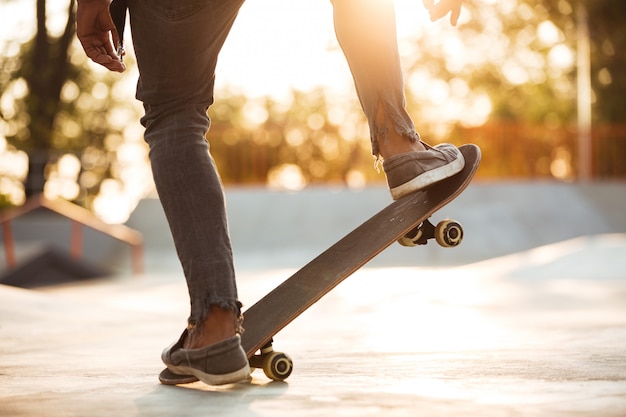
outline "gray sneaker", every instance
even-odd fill
[[[159,378],[163,384],[173,384],[194,382],[196,378],[209,385],[221,385],[239,382],[250,379],[250,369],[246,354],[241,345],[241,339],[239,335],[234,336],[226,340],[210,346],[198,349],[182,349],[183,343],[187,333],[185,329],[179,340],[163,351],[161,357],[167,369],[162,372]]]
[[[421,190],[429,186],[454,175],[463,169],[465,163],[462,153],[452,144],[442,144],[432,147],[422,141],[426,151],[415,151],[392,156],[384,161],[383,165],[392,198],[396,200],[411,193]]]

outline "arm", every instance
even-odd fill
[[[462,0],[440,0],[435,3],[435,0],[423,0],[424,6],[429,10],[431,21],[435,21],[445,16],[449,12],[451,12],[450,23],[451,21],[452,26],[456,26],[461,10]]]
[[[111,71],[123,72],[126,68],[120,57],[119,58],[112,44],[119,45],[119,35],[112,20],[109,10],[111,0],[78,0],[77,17],[77,35],[86,54],[93,61],[105,67]]]

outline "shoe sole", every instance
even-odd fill
[[[201,381],[208,385],[222,385],[235,383],[250,380],[250,368],[248,364],[242,368],[233,372],[225,374],[209,374],[195,368],[184,366],[178,366],[168,365],[168,370],[172,373],[181,376],[189,376],[191,375]],[[195,382],[190,377],[189,382]]]
[[[170,369],[166,368],[161,371],[159,375],[159,380],[161,384],[168,385],[177,385],[188,384],[193,383],[199,381],[199,379],[192,375],[180,375],[173,372]]]
[[[459,157],[452,162],[435,169],[427,171],[407,182],[390,190],[393,199],[397,200],[409,194],[419,191],[456,174],[464,168],[465,162],[463,155],[459,152]]]

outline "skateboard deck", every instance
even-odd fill
[[[292,360],[283,353],[273,351],[272,340],[276,334],[335,287],[386,248],[419,226],[424,224],[422,240],[418,244],[425,244],[427,238],[434,238],[441,228],[435,228],[428,220],[431,215],[457,197],[470,183],[479,165],[481,157],[480,149],[475,145],[464,145],[459,148],[465,159],[465,167],[461,172],[424,190],[406,196],[392,203],[359,226],[295,273],[244,312],[244,324],[245,330],[242,335],[242,345],[248,356],[251,366],[262,368],[268,377],[275,380],[285,380],[292,371]],[[458,223],[453,223],[449,244],[438,241],[445,246],[455,246],[462,237],[462,229]]]

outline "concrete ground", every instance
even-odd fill
[[[163,386],[158,383],[160,349],[172,342],[181,332],[188,310],[185,285],[178,272],[151,273],[137,278],[123,275],[107,279],[29,290],[0,285],[0,417],[56,416],[326,416],[625,416],[626,410],[626,233],[584,236],[465,265],[421,267],[370,266],[356,273],[275,337],[275,347],[293,356],[295,371],[285,383],[270,382],[259,370],[254,373],[252,382],[214,388],[198,383],[179,387]],[[239,276],[241,299],[250,304],[289,275],[292,269],[269,268],[257,270],[245,269]]]
[[[197,383],[177,388],[159,385],[160,351],[179,336],[188,313],[187,291],[158,201],[143,200],[128,224],[143,233],[146,243],[146,274],[130,277],[128,247],[85,230],[84,249],[86,261],[114,267],[115,275],[104,279],[26,290],[0,285],[0,417],[213,416],[492,416],[626,416],[626,183],[567,184],[554,182],[477,182],[435,217],[457,217],[465,227],[464,244],[452,250],[432,246],[410,249],[393,245],[292,323],[276,337],[275,347],[292,355],[296,369],[285,383],[270,382],[259,370],[254,373],[252,382],[216,388]],[[242,188],[226,189],[242,301],[248,306],[343,235],[384,206],[390,197],[382,186],[358,191],[315,187],[296,194]],[[56,246],[68,241],[68,223],[39,214],[13,222],[20,258],[47,237]]]

